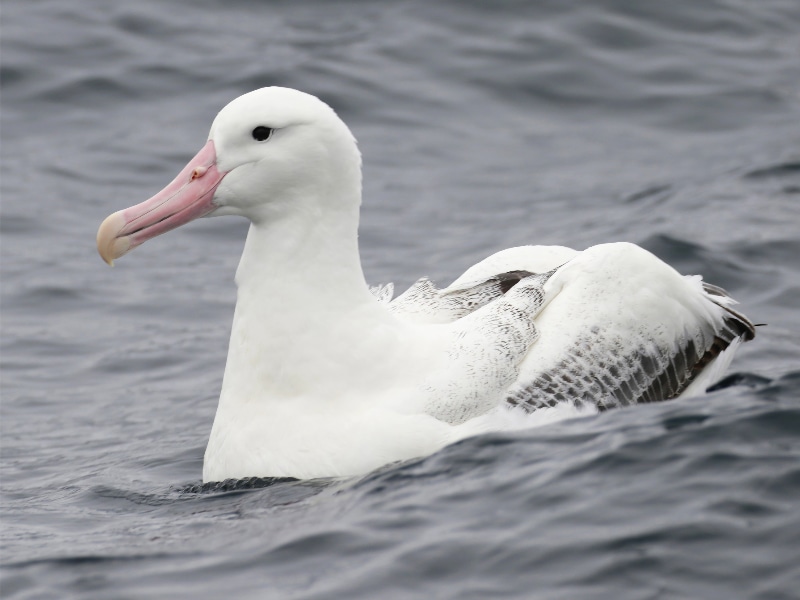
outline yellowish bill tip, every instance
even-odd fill
[[[113,261],[127,252],[130,247],[130,239],[126,236],[117,237],[125,225],[125,221],[121,212],[115,212],[104,220],[98,229],[96,242],[98,251],[102,259],[109,265],[113,267]]]

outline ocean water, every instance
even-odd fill
[[[800,597],[800,26],[797,0],[522,2],[193,1],[5,0],[2,14],[1,195],[0,397],[2,588],[3,598],[471,598],[598,599],[735,598],[784,599]],[[369,281],[406,286],[424,274],[445,285],[474,262],[503,247],[531,243],[584,246],[621,239],[641,244],[685,273],[699,273],[732,293],[759,327],[757,339],[741,348],[726,383],[706,396],[564,420],[536,429],[471,438],[431,456],[350,480],[247,482],[208,489],[200,484],[202,459],[220,387],[235,296],[233,277],[247,226],[236,218],[200,220],[148,243],[108,269],[95,253],[94,234],[103,217],[159,191],[202,145],[215,112],[237,95],[267,84],[293,87],[317,94],[336,109],[357,136],[364,156],[365,196],[360,240]]]

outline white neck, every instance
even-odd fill
[[[296,301],[298,297],[317,296],[315,303],[326,305],[333,302],[347,303],[362,299],[368,290],[361,267],[358,245],[358,208],[348,211],[341,209],[309,214],[305,211],[290,212],[279,218],[262,219],[251,224],[236,276],[240,302],[247,299],[248,293],[264,294],[258,297],[259,303],[269,302]],[[280,305],[282,312],[292,306]],[[317,306],[322,311],[326,306]]]
[[[341,373],[363,372],[375,358],[370,340],[375,339],[371,332],[377,325],[391,320],[391,316],[379,305],[370,292],[363,276],[357,244],[358,205],[347,211],[341,205],[325,214],[310,214],[305,211],[285,211],[282,218],[271,217],[252,223],[236,276],[238,295],[220,404],[265,403],[291,401],[299,397],[319,399],[333,398],[336,386],[352,389],[353,382],[342,381]]]

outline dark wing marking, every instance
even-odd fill
[[[502,295],[506,293],[522,280],[535,274],[531,272],[523,270],[517,270],[515,271],[511,271],[499,274],[487,280],[494,283],[496,283]]]
[[[728,299],[727,294],[718,287],[704,285],[709,300],[723,308],[726,312],[720,324],[703,323],[698,331],[686,335],[676,348],[660,348],[653,342],[641,344],[636,348],[624,347],[620,340],[611,339],[597,326],[575,343],[571,352],[555,367],[543,373],[530,383],[511,390],[506,400],[511,406],[518,406],[529,412],[545,407],[552,407],[563,402],[573,402],[578,405],[593,404],[601,410],[638,403],[659,402],[677,397],[697,378],[704,368],[736,339],[751,340],[755,334],[754,324],[743,315],[729,308],[724,301],[719,303],[714,297]]]
[[[464,316],[472,312],[505,294],[523,279],[535,274],[527,271],[512,271],[492,276],[484,281],[473,284],[468,287],[451,290],[445,290],[440,293],[441,302],[451,311],[459,317]]]
[[[523,279],[536,274],[521,270],[497,274],[485,280],[470,283],[456,288],[440,290],[427,278],[420,279],[405,292],[389,304],[390,309],[398,314],[424,316],[443,322],[452,322],[473,312],[505,294]]]

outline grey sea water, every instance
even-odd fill
[[[2,10],[1,186],[0,249],[2,256],[0,422],[2,509],[2,594],[4,598],[532,598],[537,599],[798,598],[800,575],[800,7],[796,0],[452,2],[338,2],[5,0]],[[235,297],[233,278],[247,225],[235,219],[204,219],[150,242],[108,270],[93,248],[97,226],[107,214],[145,199],[164,186],[204,142],[213,116],[233,97],[266,84],[295,87],[320,96],[337,110],[358,137],[364,157],[365,195],[360,240],[368,279],[405,286],[424,274],[445,285],[472,263],[503,247],[531,243],[585,246],[620,239],[642,244],[685,273],[699,273],[731,292],[760,327],[756,340],[742,347],[726,385],[702,398],[618,410],[526,431],[474,437],[427,458],[355,479],[202,489],[202,457],[218,397]]]

